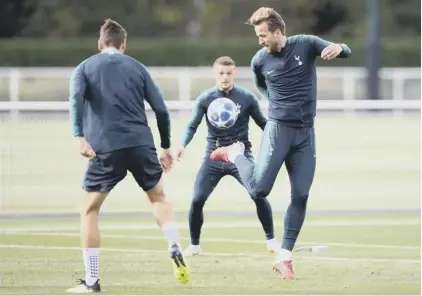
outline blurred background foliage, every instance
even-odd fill
[[[128,31],[128,53],[148,65],[161,66],[209,65],[216,56],[223,54],[234,55],[239,65],[248,65],[253,54],[259,47],[252,28],[244,24],[253,11],[262,6],[274,7],[285,19],[288,35],[302,33],[318,35],[328,40],[348,43],[352,48],[355,58],[336,64],[340,66],[361,66],[363,62],[368,16],[365,0],[344,1],[334,0],[297,0],[291,1],[269,0],[125,0],[114,1],[93,0],[0,0],[3,8],[0,12],[0,66],[72,66],[79,61],[96,52],[96,40],[99,28],[106,18],[113,18],[122,24]],[[382,53],[382,66],[420,66],[421,0],[382,0],[380,10]]]

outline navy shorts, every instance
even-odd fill
[[[89,161],[88,167],[83,180],[83,189],[89,192],[110,192],[119,182],[125,178],[127,171],[131,172],[139,186],[145,191],[152,189],[160,181],[162,174],[162,169],[157,156],[156,150],[154,146],[138,146],[114,151],[107,153],[99,154],[93,159]]]

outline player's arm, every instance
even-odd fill
[[[344,43],[340,44],[334,43],[313,35],[308,35],[304,38],[308,39],[312,49],[315,56],[321,56],[321,58],[329,60],[336,58],[346,58],[350,57],[352,53],[350,48]]]
[[[253,102],[252,104],[251,111],[251,116],[252,118],[259,127],[263,130],[264,130],[267,120],[263,113],[263,112],[258,99],[255,95],[251,94]]]
[[[69,90],[70,94],[69,98],[70,106],[70,117],[72,126],[72,130],[73,136],[78,137],[83,137],[83,106],[85,98],[85,92],[87,87],[87,83],[82,69],[83,65],[82,63],[76,67],[72,73],[70,80]]]
[[[70,79],[69,90],[70,94],[69,95],[70,108],[69,110],[73,136],[74,136],[79,140],[80,144],[80,153],[87,158],[91,158],[95,157],[95,153],[91,147],[84,138],[83,129],[83,107],[85,99],[85,94],[87,87],[87,81],[85,75],[83,71],[83,63],[82,63],[76,67],[72,74]]]
[[[253,76],[253,80],[256,87],[261,94],[266,98],[268,98],[268,92],[266,82],[265,83],[265,78],[261,71],[260,67],[258,63],[258,58],[256,54],[251,61],[251,65]]]
[[[204,115],[205,115],[206,109],[203,103],[204,97],[206,96],[202,95],[196,99],[192,112],[191,117],[189,121],[186,126],[185,132],[182,140],[182,144],[176,152],[176,155],[178,159],[179,160],[183,159],[185,147],[188,145],[193,138],[202,120]]]
[[[206,110],[205,106],[203,104],[204,97],[203,96],[199,96],[196,100],[192,111],[191,117],[189,121],[186,126],[185,133],[182,142],[182,146],[185,147],[188,145],[193,138],[205,114]]]
[[[144,90],[145,98],[153,110],[155,114],[157,120],[157,124],[160,136],[161,142],[161,147],[164,149],[169,149],[171,144],[170,138],[172,138],[170,134],[171,130],[170,115],[159,88],[157,84],[153,80],[149,72],[146,67],[142,65],[142,75],[144,82]]]

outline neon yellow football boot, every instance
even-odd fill
[[[184,261],[182,253],[180,248],[177,244],[173,244],[171,248],[170,247],[171,258],[173,262],[174,275],[179,282],[183,284],[187,284],[190,280],[190,271],[188,267],[186,265]]]

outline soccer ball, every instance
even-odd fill
[[[223,98],[218,98],[213,101],[209,106],[207,112],[207,117],[210,123],[215,127],[222,129],[229,128],[234,125],[237,119],[240,112],[240,106],[235,104],[232,100],[222,97]]]

